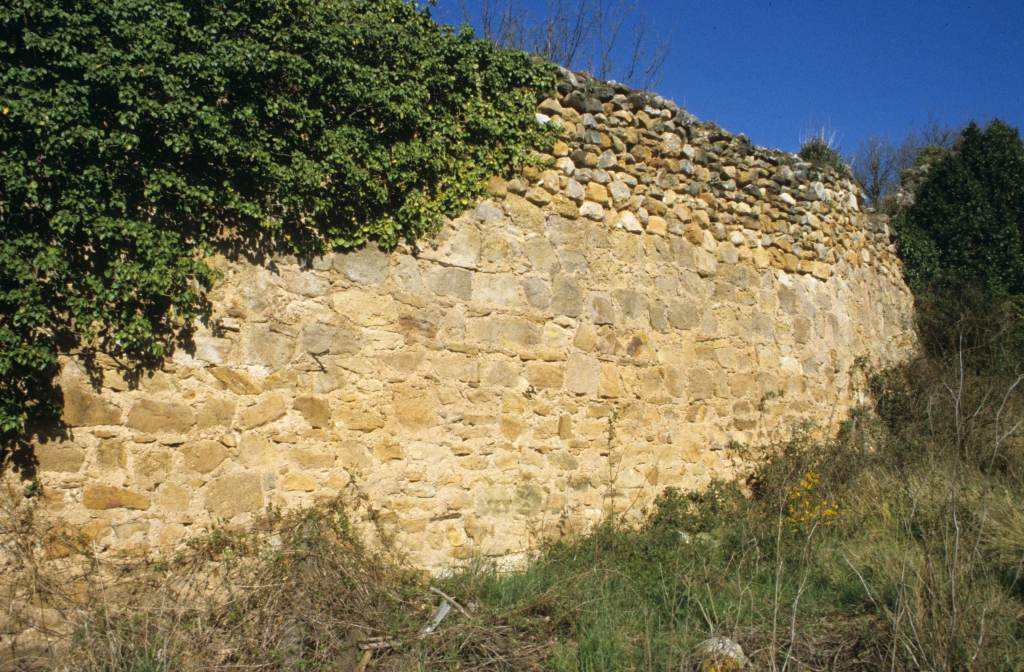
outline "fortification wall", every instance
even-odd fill
[[[855,187],[847,180],[698,121],[661,98],[568,76],[557,99],[540,104],[540,117],[565,128],[547,168],[526,169],[517,180],[492,179],[488,198],[446,226],[434,243],[388,254],[372,249],[318,259],[308,268],[287,257],[265,267],[220,260],[225,276],[212,294],[217,327],[197,333],[194,352],[178,352],[134,390],[109,362],[100,389],[90,386],[80,364],[68,359],[61,373],[70,438],[37,446],[44,507],[112,553],[166,550],[221,521],[243,525],[269,505],[292,508],[344,491],[360,502],[367,527],[386,532],[420,564],[435,567],[474,555],[508,556],[529,549],[541,536],[587,525],[612,510],[638,512],[667,486],[691,489],[742,473],[758,447],[808,419],[829,432],[857,399],[854,362],[893,363],[912,352],[911,303],[885,225],[859,212]]]

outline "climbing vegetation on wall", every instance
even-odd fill
[[[105,352],[134,366],[157,363],[206,308],[205,295],[216,275],[203,259],[216,250],[253,257],[282,252],[305,255],[377,241],[385,247],[427,235],[476,196],[486,175],[512,170],[553,139],[554,130],[537,124],[535,103],[555,86],[552,67],[433,22],[427,5],[403,0],[84,0],[56,3],[47,0],[8,0],[0,10],[0,438],[23,437],[27,422],[52,418],[61,411],[53,379],[59,352]]]

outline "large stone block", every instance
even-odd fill
[[[182,447],[181,451],[184,458],[186,468],[191,471],[202,474],[209,473],[222,464],[229,454],[227,450],[219,441],[203,440],[187,444]]]
[[[80,446],[73,443],[54,440],[43,443],[35,444],[34,453],[39,469],[43,472],[63,472],[67,473],[78,472],[85,460],[85,450]]]
[[[293,403],[293,408],[299,412],[306,420],[310,425],[316,428],[322,428],[330,425],[331,417],[331,410],[328,402],[325,398],[310,396],[303,396],[295,399]]]
[[[259,394],[262,390],[260,384],[249,375],[246,371],[224,367],[210,367],[209,373],[230,391],[236,394],[243,395],[250,395]]]
[[[219,477],[206,485],[204,499],[206,508],[214,518],[230,519],[241,514],[255,512],[261,509],[264,504],[264,497],[262,483],[258,474],[250,473],[236,473]]]
[[[481,246],[481,235],[479,230],[470,222],[464,219],[459,219],[449,226],[445,227],[432,246],[427,246],[421,250],[421,257],[428,260],[437,261],[450,266],[457,266],[469,269],[477,269],[480,260]]]
[[[353,252],[335,254],[333,258],[333,268],[354,283],[365,285],[379,284],[386,279],[389,266],[389,256],[383,252],[374,244],[369,244]]]
[[[145,510],[150,507],[151,502],[148,496],[123,488],[98,484],[85,485],[82,501],[85,508],[93,510],[105,510],[122,508],[126,509]]]
[[[239,412],[236,424],[239,428],[244,430],[256,428],[278,419],[286,414],[287,406],[283,394],[273,393],[261,399],[251,406],[243,409]]]
[[[597,394],[599,389],[601,369],[599,360],[595,357],[575,353],[569,356],[566,366],[565,388],[572,394],[593,396]]]
[[[565,277],[557,277],[554,282],[551,303],[551,309],[554,314],[575,317],[579,316],[583,309],[583,296],[577,282],[571,278]]]
[[[160,401],[151,399],[142,399],[134,404],[128,415],[128,426],[139,431],[149,433],[185,433],[196,424],[196,415],[188,405],[177,402]]]
[[[62,387],[64,406],[62,420],[70,426],[118,425],[121,420],[121,410],[114,404],[104,399],[98,394],[90,389],[87,382],[81,379],[66,379],[62,383]]]
[[[285,368],[291,361],[295,353],[295,343],[293,338],[287,334],[278,331],[269,324],[255,324],[247,330],[246,343],[248,354],[248,363],[266,366],[273,371]]]

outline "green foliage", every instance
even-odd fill
[[[849,169],[839,152],[831,146],[827,139],[821,136],[814,136],[803,143],[798,153],[800,158],[822,169],[830,169],[843,176],[849,176]]]
[[[407,0],[83,0],[71,3],[13,0],[0,7],[0,428],[0,437],[18,437],[29,420],[51,419],[61,411],[53,380],[59,351],[105,352],[142,367],[160,360],[206,311],[205,292],[217,276],[204,259],[215,251],[258,257],[279,251],[309,256],[327,249],[352,248],[373,240],[386,247],[427,235],[476,197],[487,174],[509,172],[551,139],[554,130],[535,123],[535,103],[555,85],[551,67],[434,23],[427,9]]]
[[[973,123],[964,130],[956,147],[951,151],[939,152],[915,198],[915,203],[897,216],[894,222],[898,245],[908,281],[915,291],[934,288],[944,292],[969,287],[1004,294],[1024,294],[1024,145],[1017,130],[999,121],[994,121],[983,129]]]

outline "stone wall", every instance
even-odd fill
[[[516,180],[491,179],[488,198],[447,225],[434,243],[386,254],[374,249],[316,259],[308,268],[289,258],[264,266],[219,260],[225,277],[212,294],[217,326],[199,331],[193,352],[180,351],[134,390],[111,364],[97,390],[75,360],[65,361],[61,380],[71,437],[37,446],[44,507],[112,553],[166,550],[217,523],[244,524],[269,505],[294,508],[343,491],[354,498],[369,529],[385,532],[416,561],[431,568],[474,555],[509,556],[528,550],[540,537],[591,524],[611,510],[638,512],[667,486],[691,489],[742,473],[757,447],[784,436],[795,422],[810,420],[829,432],[858,398],[854,362],[891,363],[912,352],[911,302],[884,223],[861,214],[851,181],[698,121],[662,98],[565,75],[559,99],[542,102],[538,119],[565,129],[545,168],[528,168]]]

